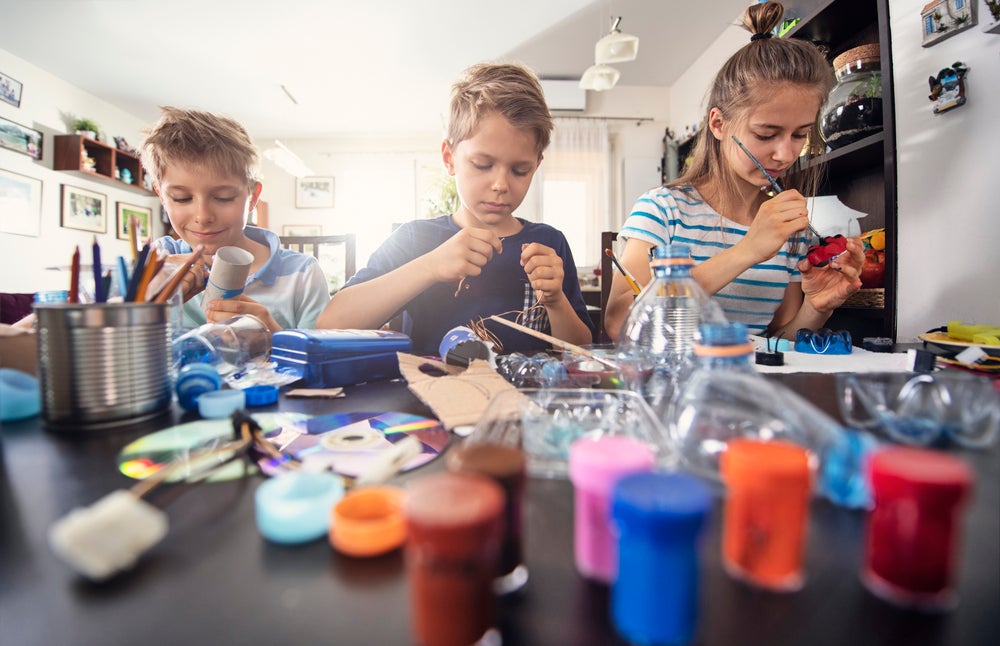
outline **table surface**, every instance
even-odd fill
[[[271,544],[258,535],[253,520],[253,494],[262,477],[192,486],[167,506],[170,532],[132,571],[98,585],[76,575],[50,552],[45,539],[48,527],[75,506],[89,505],[109,492],[135,483],[117,472],[115,458],[121,447],[150,431],[193,418],[174,411],[152,425],[80,437],[52,434],[37,419],[5,424],[0,436],[0,642],[5,646],[75,644],[315,644],[405,644],[410,642],[407,590],[401,551],[370,559],[352,559],[336,553],[324,539],[296,547]],[[806,551],[806,582],[802,591],[781,594],[758,590],[729,579],[720,566],[720,500],[716,504],[701,547],[702,582],[698,644],[794,644],[854,646],[865,644],[996,644],[1000,634],[1000,462],[996,447],[987,452],[955,451],[972,464],[979,478],[963,527],[958,567],[959,606],[946,614],[924,614],[898,609],[872,596],[859,581],[865,513],[842,509],[817,499],[812,504]],[[526,492],[524,534],[529,583],[520,593],[499,600],[499,625],[505,644],[622,644],[608,621],[608,588],[579,577],[572,561],[572,490],[566,481],[530,479]],[[349,387],[347,398],[318,401],[281,399],[281,409],[312,413],[394,410],[430,414],[399,381]],[[789,385],[832,413],[832,381],[829,375],[769,376]],[[441,468],[439,459],[401,479]]]

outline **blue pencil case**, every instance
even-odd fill
[[[271,359],[282,370],[300,376],[309,388],[326,388],[399,377],[397,352],[408,352],[412,346],[409,336],[398,332],[379,330],[282,330],[272,335]]]
[[[811,354],[844,355],[851,354],[853,350],[852,337],[849,331],[843,330],[835,332],[825,328],[815,332],[804,328],[797,331],[794,347],[796,352]]]

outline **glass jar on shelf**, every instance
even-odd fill
[[[836,74],[837,82],[822,110],[822,132],[830,148],[837,149],[881,131],[883,127],[882,85],[879,44],[862,44],[835,57],[833,64]]]

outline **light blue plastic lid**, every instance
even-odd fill
[[[309,472],[297,471],[283,473],[261,484],[255,494],[255,518],[258,529],[263,537],[276,543],[295,544],[314,540],[326,535],[329,530],[333,506],[344,496],[344,485],[341,477],[329,472]]]
[[[11,421],[23,419],[39,415],[41,406],[40,388],[38,379],[30,374],[18,370],[7,368],[0,368],[0,421]]]
[[[207,392],[200,395],[197,400],[198,409],[201,416],[208,419],[218,419],[227,417],[237,410],[243,409],[247,405],[243,390],[230,389]]]

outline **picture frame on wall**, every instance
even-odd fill
[[[129,229],[129,222],[132,217],[136,218],[137,224],[136,239],[141,242],[151,235],[152,208],[135,205],[122,202],[117,202],[117,215],[116,219],[117,239],[130,240]]]
[[[22,153],[38,160],[42,160],[43,146],[43,134],[39,131],[27,127],[4,118],[0,117],[0,147]]]
[[[924,6],[921,12],[922,30],[922,47],[929,47],[955,35],[973,26],[978,23],[977,8],[977,0],[933,0]]]
[[[40,230],[42,195],[42,180],[5,170],[0,169],[0,232],[35,237],[39,236]]]
[[[0,100],[12,105],[16,108],[20,108],[21,96],[23,88],[23,84],[9,76],[0,72]]]
[[[63,184],[62,188],[61,217],[60,225],[65,228],[101,233],[105,233],[107,229],[107,195]]]
[[[296,177],[295,204],[296,208],[332,208],[334,204],[334,177]]]

